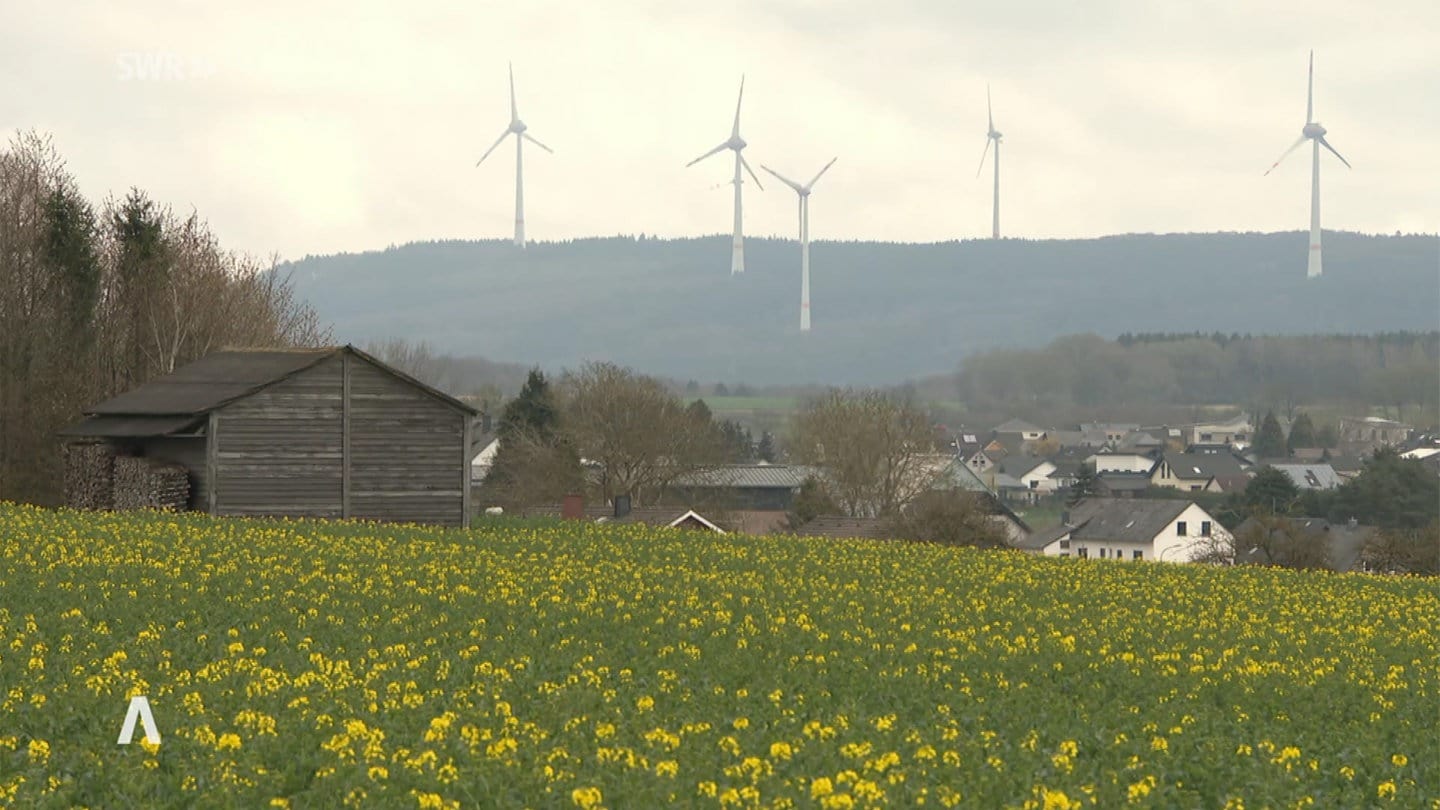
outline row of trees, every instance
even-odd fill
[[[1093,334],[1058,338],[1043,349],[991,351],[967,357],[956,381],[960,396],[972,410],[1027,411],[1027,407],[1072,410],[1216,404],[1239,404],[1256,413],[1273,408],[1292,418],[1301,406],[1325,403],[1351,407],[1386,406],[1396,419],[1415,413],[1434,414],[1440,394],[1440,332],[1352,336],[1234,336],[1222,340],[1198,335],[1133,337],[1111,342]]]
[[[137,189],[95,205],[84,197],[47,136],[24,132],[0,151],[0,498],[55,504],[61,497],[56,431],[79,418],[85,407],[224,346],[319,345],[330,339],[311,307],[296,299],[289,284],[254,259],[224,250],[199,216],[178,217]]]

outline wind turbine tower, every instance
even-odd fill
[[[1307,87],[1307,109],[1306,122],[1298,139],[1275,162],[1264,174],[1268,175],[1292,152],[1308,139],[1312,142],[1312,169],[1310,237],[1307,272],[1307,278],[1319,277],[1322,273],[1321,227],[1320,222],[1320,147],[1323,146],[1338,158],[1348,169],[1352,167],[1325,139],[1327,131],[1322,125],[1314,120],[1313,111],[1313,49],[1310,54],[1309,77]]]
[[[528,133],[526,124],[519,118],[515,92],[512,65],[510,69],[510,93],[511,119],[509,124],[492,146],[488,149],[476,163],[477,168],[509,136],[514,135],[516,142],[516,179],[515,230],[514,241],[517,246],[523,249],[526,245],[524,222],[523,167],[523,143],[527,140],[549,153],[553,151]]]
[[[740,111],[743,100],[744,78],[742,75],[739,96],[732,131],[729,139],[687,164],[687,168],[709,157],[725,150],[733,150],[735,157],[733,181],[734,189],[734,214],[731,275],[744,273],[744,262],[742,224],[742,167],[754,180],[757,187],[763,190],[762,185],[742,155],[742,151],[747,145],[740,135]]]
[[[803,185],[791,180],[762,164],[762,168],[790,187],[797,193],[799,202],[799,238],[801,250],[801,288],[800,329],[802,333],[811,331],[809,246],[808,213],[808,202],[813,186],[838,158],[832,158],[814,177],[810,182]]]
[[[977,169],[977,178],[979,177],[992,142],[994,146],[994,155],[993,164],[994,174],[992,228],[992,238],[1000,239],[1000,146],[1002,134],[995,129],[994,125],[990,99],[990,90],[987,84],[987,114],[989,123],[987,132],[985,149],[982,153],[982,159]]]

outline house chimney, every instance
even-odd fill
[[[1070,526],[1071,513],[1067,510],[1066,510],[1061,512],[1061,524],[1064,526]]]
[[[614,518],[619,519],[627,516],[631,510],[631,496],[627,494],[622,495],[616,495],[614,498]]]
[[[562,508],[561,517],[564,519],[583,519],[584,515],[584,509],[583,496],[580,494],[569,494],[564,496],[562,503]]]

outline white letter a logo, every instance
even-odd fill
[[[147,698],[143,696],[133,696],[131,700],[118,741],[119,745],[127,745],[131,743],[136,722],[138,716],[143,726],[146,741],[153,746],[161,744],[161,738],[155,723]]]

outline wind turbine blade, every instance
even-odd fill
[[[804,193],[804,188],[800,184],[784,176],[762,163],[762,169],[776,177],[776,178],[790,187],[798,193]]]
[[[512,115],[512,122],[518,121],[518,110],[515,91],[513,75],[513,63],[509,67],[510,96]]]
[[[511,134],[509,129],[507,128],[494,143],[482,156],[476,163],[477,168],[504,140],[507,136]]]
[[[824,166],[814,177],[806,187],[807,188],[813,187],[820,177],[838,160],[838,156],[837,156]]]
[[[1302,135],[1280,156],[1264,174],[1266,176],[1276,168],[1286,157],[1303,143],[1307,139],[1305,135]]]
[[[521,134],[522,137],[548,152],[553,154],[553,150],[533,137],[527,132]]]
[[[732,132],[732,137],[738,138],[740,129],[740,117],[741,105],[743,101],[744,81],[744,76],[742,73],[742,79],[740,84],[739,95],[737,99],[737,105]]]
[[[1309,67],[1307,86],[1307,107],[1306,124],[1313,122],[1313,48],[1310,52]]]
[[[979,177],[984,165],[991,143],[992,139],[987,135],[984,151],[982,151],[982,158],[977,168],[976,178]]]
[[[723,143],[686,164],[687,168],[711,156],[729,148],[729,141]]]
[[[1339,154],[1328,142],[1324,137],[1320,137],[1318,140],[1320,144],[1330,151],[1348,167],[1346,168],[1353,168],[1344,157]]]
[[[763,190],[763,186],[749,165],[737,151],[737,155],[742,165],[752,178],[760,190]]]
[[[987,117],[990,132],[994,130],[993,121],[993,113],[991,103],[990,87],[987,82]]]

